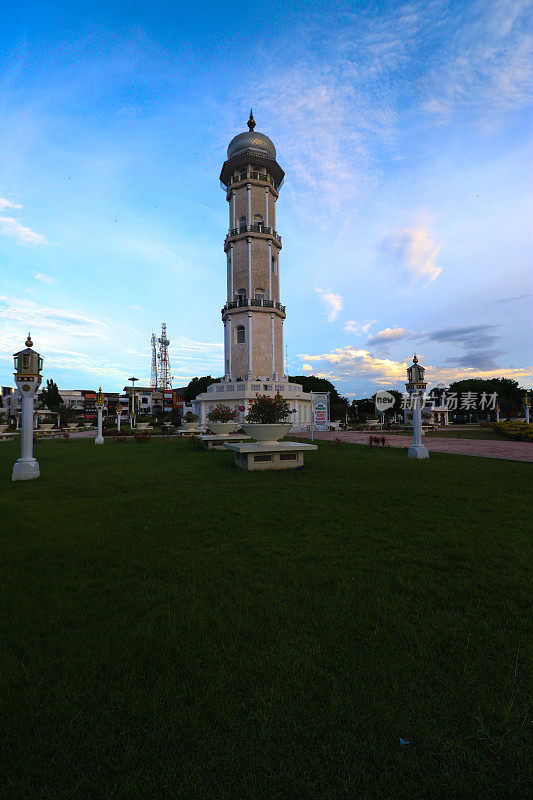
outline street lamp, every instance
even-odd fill
[[[408,452],[409,458],[424,459],[429,458],[429,454],[427,449],[422,443],[422,431],[421,400],[426,388],[427,384],[424,379],[425,368],[418,364],[418,359],[415,353],[413,360],[413,364],[407,368],[408,381],[406,384],[406,388],[411,397],[413,420],[414,441]]]
[[[21,451],[21,458],[14,464],[12,476],[12,480],[29,480],[38,478],[40,474],[38,461],[33,457],[34,398],[42,379],[41,373],[43,364],[43,359],[37,352],[31,349],[33,343],[29,333],[26,342],[26,349],[14,354],[15,382],[22,396]]]
[[[105,398],[100,387],[95,399],[95,405],[97,409],[98,419],[98,430],[97,435],[95,439],[95,444],[100,445],[104,443],[104,439],[102,433],[102,414],[105,403]]]
[[[128,378],[132,383],[132,409],[130,421],[131,426],[134,427],[135,425],[135,383],[140,379],[133,377]]]
[[[121,428],[121,415],[122,409],[120,401],[120,397],[116,408],[117,422],[117,429],[119,434],[120,434]]]

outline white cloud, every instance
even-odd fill
[[[367,334],[370,328],[377,320],[368,320],[370,321],[359,322],[352,320],[348,321],[344,324],[343,329],[348,332],[353,333],[360,335],[363,334]]]
[[[38,331],[42,342],[51,346],[64,346],[64,342],[73,338],[91,338],[108,339],[108,326],[107,322],[70,311],[44,306],[26,298],[17,298],[0,296],[0,321],[2,322],[3,334],[0,341],[0,351],[9,352],[13,341],[19,342],[21,335],[20,330],[24,331],[29,327]]]
[[[0,233],[5,236],[15,239],[20,243],[39,245],[48,243],[44,236],[21,224],[15,218],[0,216]]]
[[[343,307],[343,299],[341,295],[335,294],[330,290],[326,290],[319,288],[315,288],[315,292],[320,295],[321,298],[327,309],[327,318],[328,322],[333,322],[337,317]]]
[[[323,363],[327,369],[323,372],[314,374],[327,374],[328,365],[334,366],[337,381],[349,381],[353,383],[369,382],[373,384],[391,387],[402,387],[406,380],[407,361],[398,361],[388,358],[376,358],[366,349],[349,347],[337,348],[331,352],[318,355],[303,354],[299,356],[307,362]],[[462,367],[437,367],[426,362],[424,356],[420,354],[420,360],[426,368],[426,377],[429,383],[449,382],[467,377],[508,377],[518,380],[531,377],[533,373],[532,367],[516,368],[502,368],[486,369]]]
[[[313,369],[312,365],[308,364],[309,363],[304,363],[302,366],[302,370],[306,372],[311,372]]]
[[[121,336],[125,327],[114,330],[107,319],[63,309],[45,306],[25,297],[20,298],[0,296],[0,366],[10,362],[11,354],[21,348],[29,328],[37,350],[44,356],[45,373],[50,374],[50,370],[63,370],[88,376],[80,380],[102,381],[106,379],[116,386],[125,384],[129,375],[137,374],[143,383],[149,380],[150,352],[148,342],[140,338],[139,344],[132,344],[125,349]],[[173,337],[170,330],[171,345],[170,350],[171,366],[175,381],[187,382],[195,375],[211,374],[216,376],[221,374],[223,367],[223,343],[198,341],[182,336]]]
[[[410,330],[397,326],[392,328],[387,328],[375,334],[367,343],[368,346],[377,345],[384,345],[400,339],[404,338],[410,334]]]
[[[41,272],[39,272],[34,275],[34,278],[45,283],[51,283],[53,282],[53,278]]]
[[[0,211],[2,211],[7,208],[14,209],[18,209],[22,208],[22,206],[6,198],[4,198],[0,197]]]
[[[440,274],[443,269],[434,263],[442,245],[437,245],[425,225],[420,225],[416,227],[406,227],[398,229],[384,240],[384,250],[393,258],[396,267],[399,267],[412,282],[425,278],[428,283],[434,281]]]
[[[471,0],[470,3],[459,4],[449,9],[447,22],[448,34],[442,43],[439,54],[434,55],[420,84],[421,91],[426,98],[422,105],[426,112],[448,118],[456,109],[475,108],[485,114],[495,110],[504,110],[523,107],[530,101],[532,84],[531,51],[533,44],[530,25],[531,0],[499,0],[492,2]]]

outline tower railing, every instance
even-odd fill
[[[279,185],[273,180],[271,176],[265,173],[243,171],[239,175],[230,177],[230,185],[236,183],[246,180],[257,180],[271,184],[277,192],[279,189]]]
[[[250,299],[241,297],[237,300],[227,302],[221,311],[224,313],[228,310],[231,310],[236,308],[259,307],[276,309],[282,313],[285,313],[286,307],[277,301],[260,298],[254,298]]]
[[[227,238],[248,232],[261,233],[273,237],[281,243],[281,235],[278,234],[276,230],[271,227],[259,223],[255,223],[251,225],[242,225],[236,228],[230,229]]]

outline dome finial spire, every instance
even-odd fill
[[[413,359],[413,363],[418,363],[418,359],[416,355],[416,354],[415,352]]]
[[[30,333],[29,331],[28,336],[26,342],[26,347],[31,347],[33,346],[33,342],[32,342]]]
[[[252,131],[254,130],[256,124],[254,119],[253,116],[253,112],[251,107],[250,113],[250,117],[247,124],[248,124],[249,130]]]

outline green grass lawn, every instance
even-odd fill
[[[456,438],[501,441],[505,441],[509,442],[510,438],[504,436],[500,433],[491,429],[481,429],[477,428],[456,430],[453,426],[449,426],[442,429],[424,431],[424,435],[433,438]],[[413,437],[413,431],[400,431],[398,435]],[[387,431],[392,434],[394,431]],[[383,433],[388,433],[384,429]]]
[[[526,704],[528,577],[527,527],[530,521],[530,464],[435,454],[427,461],[410,461],[403,450],[319,443],[319,452],[308,454],[304,471],[246,473],[234,467],[231,453],[200,451],[177,439],[146,444],[108,442],[97,448],[90,440],[45,441],[35,446],[42,477],[33,483],[9,482],[19,443],[0,444],[1,596],[1,704],[2,730],[1,797],[30,799],[131,798],[206,800],[282,800],[354,798],[481,800],[526,798],[528,712]]]

